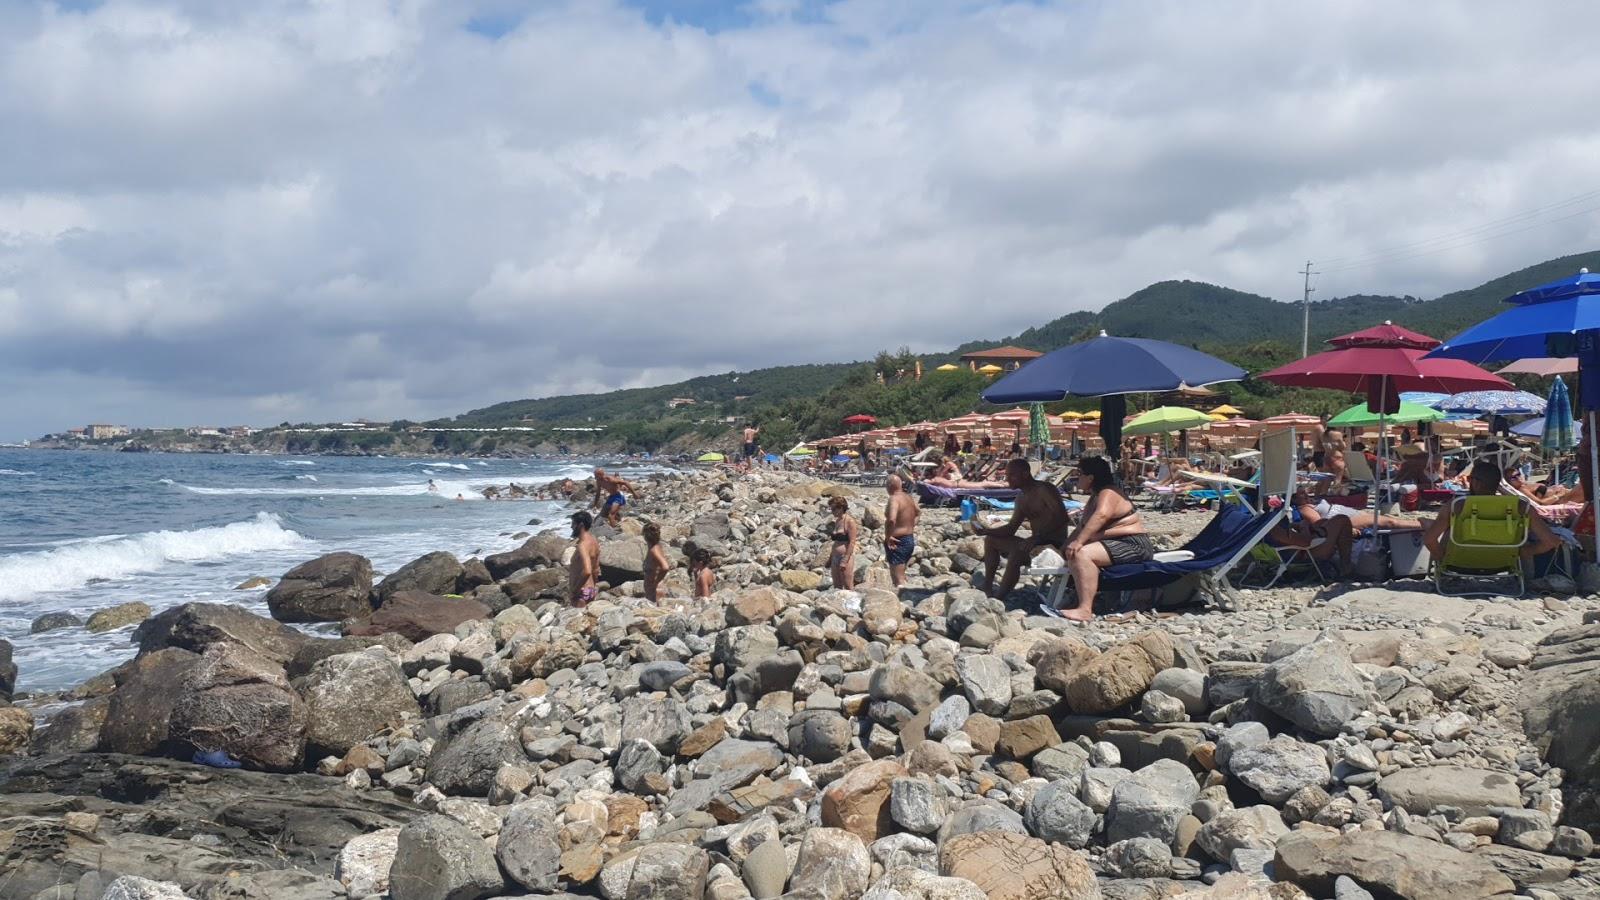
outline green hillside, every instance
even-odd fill
[[[658,387],[505,402],[457,416],[451,424],[460,427],[528,424],[543,427],[601,424],[631,446],[649,447],[695,432],[710,437],[727,430],[726,416],[763,422],[767,446],[832,433],[843,414],[869,411],[890,422],[957,414],[978,406],[983,380],[962,372],[913,383],[895,377],[918,359],[904,350],[899,354],[881,353],[875,362],[789,366],[708,376]],[[1153,338],[1193,345],[1256,372],[1298,357],[1303,316],[1301,306],[1198,281],[1161,281],[1097,310],[1074,312],[1010,337],[967,343],[949,352],[918,354],[927,370],[970,350],[1010,344],[1047,352],[1103,330],[1115,335]],[[1411,297],[1356,295],[1312,303],[1311,340],[1315,346],[1327,338],[1390,320],[1443,339],[1499,311],[1503,297],[1531,286],[1569,275],[1584,266],[1600,270],[1600,250],[1551,260],[1427,302]],[[1346,400],[1330,393],[1287,389],[1253,381],[1225,387],[1231,400],[1257,415],[1293,407],[1307,412],[1332,411]],[[693,399],[695,404],[669,407],[674,398]]]

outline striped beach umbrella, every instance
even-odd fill
[[[1029,408],[1029,433],[1028,438],[1031,445],[1037,447],[1042,447],[1050,442],[1050,429],[1048,420],[1041,402],[1032,402]]]
[[[1545,425],[1540,443],[1543,449],[1555,452],[1565,452],[1577,446],[1573,428],[1573,417],[1569,392],[1562,378],[1558,374],[1554,379],[1545,409]]]

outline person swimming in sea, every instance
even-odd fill
[[[439,489],[434,480],[430,478],[427,483],[427,490],[432,493],[438,493]]]

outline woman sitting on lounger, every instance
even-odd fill
[[[932,486],[950,489],[1002,489],[1008,487],[1007,482],[977,479],[971,480],[965,478],[960,468],[951,457],[945,457],[935,460],[937,466],[932,475],[923,482]]]
[[[1093,602],[1098,589],[1101,569],[1115,565],[1148,561],[1153,558],[1155,550],[1140,516],[1130,500],[1116,485],[1109,462],[1103,457],[1084,458],[1080,466],[1079,488],[1090,496],[1082,513],[1081,524],[1072,533],[1062,551],[1071,572],[1077,599],[1077,606],[1061,611],[1063,618],[1085,622],[1093,619]]]

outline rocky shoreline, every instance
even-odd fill
[[[133,627],[138,657],[66,694],[72,703],[39,728],[25,706],[0,706],[0,893],[0,897],[469,900],[498,897],[868,900],[1251,898],[1571,898],[1600,896],[1600,724],[1600,602],[1593,597],[1454,599],[1408,584],[1242,590],[1239,610],[1147,614],[1077,626],[1033,613],[1038,595],[1020,590],[1010,608],[971,589],[982,546],[948,510],[925,510],[909,585],[895,592],[882,559],[879,493],[777,472],[738,478],[699,470],[651,479],[617,531],[600,525],[603,591],[585,610],[566,607],[565,540],[547,533],[481,561],[432,552],[381,578],[356,554],[332,553],[286,572],[266,597],[276,622],[226,604],[184,604]],[[822,498],[844,495],[864,527],[856,592],[829,591],[823,583],[829,525]],[[676,566],[657,605],[642,600],[643,520],[659,522]],[[704,546],[719,559],[715,597],[689,600],[684,553]],[[1206,524],[1205,514],[1148,514],[1158,543],[1177,544]],[[286,623],[338,623],[342,638],[315,637]],[[219,751],[243,770],[193,764],[195,751]],[[0,646],[0,695],[16,683],[8,646]],[[568,500],[561,484],[538,496]]]

